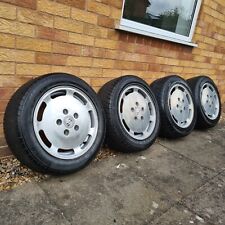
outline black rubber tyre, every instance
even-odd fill
[[[150,85],[156,97],[159,106],[160,112],[161,120],[160,137],[175,138],[183,137],[189,134],[194,129],[196,121],[196,111],[191,90],[185,80],[180,77],[176,75],[172,75],[167,77],[162,78],[155,81]],[[180,108],[173,111],[176,112],[176,110],[181,113],[183,112],[186,115],[191,115],[191,118],[185,121],[178,121],[176,117],[172,113],[172,107],[171,98],[174,98],[173,94],[177,94],[173,91],[177,89],[184,93],[183,95],[184,97],[179,98],[180,103],[175,106]],[[190,102],[192,113],[188,114],[187,110],[187,106],[186,109],[183,104]],[[187,93],[188,98],[185,97]],[[184,98],[186,99],[184,103]],[[178,97],[176,100],[178,101]],[[171,93],[171,97],[170,96]]]
[[[160,123],[160,119],[158,106],[155,97],[147,83],[141,79],[135,76],[129,75],[112,80],[104,85],[100,90],[98,94],[102,101],[106,116],[106,131],[106,143],[110,148],[118,150],[124,152],[135,152],[147,149],[153,144],[158,134]],[[128,121],[121,116],[127,116],[133,120],[134,124],[126,123]],[[155,118],[151,125],[150,118],[150,108],[153,110],[151,115]],[[149,121],[145,126],[141,127],[144,120]],[[135,131],[135,124],[139,126],[137,126],[138,132],[131,130],[131,126]],[[124,107],[129,107],[131,117],[129,117],[128,110]],[[136,102],[131,96],[137,96]],[[127,99],[123,99],[123,95],[127,97]]]
[[[221,102],[219,92],[215,84],[212,79],[206,76],[199,76],[187,80],[187,82],[191,89],[192,90],[196,106],[197,112],[197,117],[196,128],[197,128],[201,129],[214,127],[218,122],[220,118],[221,114]],[[214,97],[213,95],[210,99],[210,95],[207,94],[205,99],[204,106],[203,105],[201,100],[203,95],[203,89],[208,88],[214,91],[211,94],[214,92]],[[212,107],[216,102],[217,106],[214,106],[215,111],[214,114],[207,113],[207,110],[203,108],[208,105],[206,104],[209,103]]]
[[[30,81],[17,90],[9,102],[5,111],[4,124],[4,130],[7,143],[14,154],[21,163],[36,171],[51,174],[64,174],[74,172],[86,166],[96,154],[100,148],[104,140],[105,132],[105,122],[103,108],[96,94],[89,85],[79,78],[72,75],[61,73],[55,73],[42,76]],[[88,120],[85,132],[92,129],[93,133],[82,142],[82,148],[78,144],[77,148],[71,149],[67,149],[67,147],[55,149],[55,154],[51,153],[51,147],[54,143],[49,146],[45,143],[50,142],[47,135],[44,136],[38,135],[42,132],[36,128],[40,121],[44,124],[44,118],[50,120],[45,129],[53,129],[54,126],[59,126],[61,130],[67,130],[62,134],[58,135],[53,134],[55,143],[64,143],[66,147],[70,142],[73,147],[76,143],[75,134],[79,140],[79,128],[76,124],[83,125],[80,121],[83,118],[81,114],[75,118],[75,112],[72,116],[73,105],[63,101],[65,98],[70,103],[74,101],[85,109],[86,106],[89,107],[93,115]],[[60,111],[62,118],[60,124],[52,123],[53,119],[57,113],[57,109],[68,105],[68,110],[65,115]],[[38,105],[42,98],[47,102],[40,116],[41,106]],[[85,149],[82,154],[75,156],[75,150],[79,149],[82,152],[81,148]],[[45,111],[51,106],[57,106],[55,111]],[[58,101],[62,96],[65,96],[61,104],[52,103]],[[80,130],[84,133],[84,128],[80,125]],[[94,118],[97,125],[92,125]],[[49,103],[47,101],[49,92]],[[89,115],[85,110],[84,114]],[[74,120],[70,118],[74,115]],[[78,111],[82,109],[79,107]],[[46,95],[46,99],[43,97]],[[47,141],[43,139],[48,139]]]

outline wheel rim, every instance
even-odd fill
[[[173,120],[180,128],[187,128],[192,123],[194,115],[194,106],[192,98],[190,93],[186,87],[184,85],[180,84],[176,84],[170,89],[168,102],[169,106],[169,110]]]
[[[61,87],[56,87],[49,90],[41,97],[35,107],[33,121],[33,123],[35,134],[39,142],[43,149],[53,156],[60,159],[74,159],[79,157],[86,153],[90,148],[95,140],[97,135],[98,125],[98,118],[96,109],[93,103],[87,95],[82,91],[74,87],[66,86],[59,86]]]
[[[151,97],[149,95],[143,88],[139,86],[134,85],[128,87],[124,90],[120,96],[118,108],[120,121],[123,127],[128,134],[133,138],[137,140],[143,140],[149,137],[153,132],[155,127],[156,121],[156,109]]]
[[[205,114],[208,118],[213,120],[217,118],[219,114],[219,97],[216,90],[213,85],[210,84],[210,83],[206,83],[202,86],[200,95],[201,101],[201,105]]]

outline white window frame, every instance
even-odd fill
[[[195,47],[197,47],[197,44],[193,43],[192,44],[192,40],[194,33],[200,8],[201,6],[202,0],[198,0],[193,18],[189,36],[186,36],[178,34],[168,31],[162,29],[136,22],[123,18],[124,7],[125,3],[126,0],[123,0],[123,5],[121,17],[120,22],[116,27],[116,29],[122,30],[135,33],[144,35],[152,37],[170,41],[187,45]]]

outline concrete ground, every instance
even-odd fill
[[[52,177],[40,183],[33,183],[27,184],[8,192],[0,192],[0,225],[7,225],[29,225],[33,224],[62,225],[72,224],[79,225],[121,225],[125,224],[134,225],[178,225],[203,224],[214,225],[225,224],[225,122],[221,122],[217,127],[206,131],[195,131],[188,137],[176,140],[159,139],[149,150],[136,154],[119,154],[115,157],[110,157],[99,162],[94,162],[78,173],[62,177]]]

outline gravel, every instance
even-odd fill
[[[120,153],[113,150],[106,148],[103,149],[101,149],[94,160],[94,162],[97,162],[101,160],[105,159],[109,157],[115,157]]]
[[[35,181],[39,182],[39,181],[44,179],[48,176],[35,172],[34,172],[21,164],[17,159],[12,156],[0,159],[0,191],[5,190],[9,190],[28,182]]]

